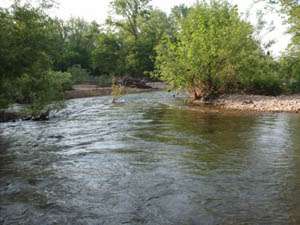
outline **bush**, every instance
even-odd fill
[[[112,76],[107,75],[103,75],[95,78],[96,84],[102,87],[110,87],[112,84]]]
[[[260,76],[256,76],[244,89],[248,92],[252,94],[271,95],[275,96],[281,94],[283,91],[282,82],[276,74],[263,74]]]
[[[17,86],[19,91],[15,94],[18,102],[28,104],[28,108],[33,112],[44,111],[45,107],[53,103],[56,103],[62,101],[64,96],[64,92],[69,83],[71,78],[71,74],[67,73],[51,71],[49,71],[37,77],[33,76],[29,76],[28,74],[23,74],[17,81]]]
[[[90,78],[90,73],[85,69],[81,68],[81,66],[79,65],[73,65],[72,67],[68,68],[67,72],[71,74],[71,80],[73,84],[79,84],[84,82],[88,82]]]
[[[280,67],[280,64],[274,60],[271,56],[260,54],[257,52],[252,54],[251,60],[244,60],[240,61],[246,65],[243,65],[244,68],[239,77],[239,81],[241,85],[240,89],[248,93],[254,94],[273,95],[277,95],[281,94],[284,90],[283,79],[279,71]]]
[[[241,88],[241,80],[246,77],[255,77],[261,69],[255,64],[255,70],[249,71],[248,67],[253,61],[256,62],[260,60],[264,54],[259,45],[252,37],[253,27],[241,19],[236,7],[230,5],[229,3],[220,1],[213,1],[209,4],[205,3],[200,3],[191,9],[186,19],[184,19],[181,26],[181,30],[178,34],[174,43],[169,37],[157,48],[157,56],[156,64],[159,78],[167,82],[176,88],[186,88],[193,94],[195,98],[202,98],[207,99],[223,92],[236,91],[236,89]]]
[[[281,66],[280,69],[281,69],[280,73],[283,74],[284,80],[285,88],[288,92],[295,93],[299,93],[300,91],[300,57],[289,55],[290,56],[285,56],[281,58],[280,65]]]
[[[16,90],[14,89],[16,88],[14,84],[7,79],[2,78],[2,80],[0,77],[0,110],[2,109],[6,109],[10,104],[14,102],[13,94],[14,94]]]

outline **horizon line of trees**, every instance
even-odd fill
[[[9,8],[0,8],[0,109],[8,107],[12,103],[26,103],[34,111],[40,111],[52,103],[59,103],[63,99],[64,91],[71,88],[72,84],[91,81],[104,86],[111,85],[113,76],[149,77],[150,73],[155,69],[156,48],[165,33],[171,34],[174,27],[171,23],[171,19],[163,11],[152,8],[149,4],[150,0],[115,0],[111,2],[112,9],[119,19],[108,18],[106,24],[102,26],[95,22],[88,22],[79,18],[72,18],[66,21],[51,17],[47,12],[53,5],[51,0],[43,0],[37,6],[25,1],[16,0]]]
[[[254,36],[255,29],[249,22],[242,20],[236,7],[223,0],[201,1],[191,7],[183,5],[175,6],[168,15],[161,10],[151,7],[150,0],[113,0],[111,4],[113,12],[103,27],[95,22],[87,22],[76,17],[66,21],[50,17],[47,11],[53,1],[43,0],[41,4],[37,6],[17,0],[8,8],[0,8],[0,108],[5,108],[15,102],[26,103],[34,111],[40,111],[52,103],[60,102],[63,98],[64,91],[71,88],[73,84],[92,80],[102,85],[110,85],[113,76],[128,76],[140,78],[148,77],[165,81],[173,88],[182,88],[190,90],[194,97],[206,99],[223,93],[234,92],[248,92],[262,94],[269,94],[292,93],[300,91],[300,8],[298,0],[280,0],[276,1],[262,0],[271,5],[281,4],[291,26],[290,32],[293,36],[293,40],[286,54],[276,60],[263,49],[262,45]]]

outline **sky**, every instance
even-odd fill
[[[68,19],[72,17],[79,17],[83,18],[88,21],[96,21],[99,23],[104,23],[111,10],[110,5],[111,0],[56,0],[59,4],[58,8],[51,10],[51,15],[56,16],[62,19]],[[275,21],[275,29],[272,33],[264,34],[259,38],[265,43],[271,40],[275,40],[276,44],[272,47],[271,51],[275,56],[279,55],[281,51],[285,50],[287,46],[290,41],[290,36],[286,34],[287,26],[282,24],[282,19],[278,15],[272,14],[265,15],[268,22]],[[151,3],[153,6],[161,9],[168,13],[170,12],[170,9],[176,5],[183,4],[190,5],[194,4],[198,0],[152,0]],[[252,5],[253,0],[229,0],[232,4],[237,4],[241,13],[246,12]],[[0,7],[5,7],[9,6],[12,1],[10,0],[0,0]],[[255,16],[250,17],[250,22],[255,25],[257,20]],[[255,6],[252,10],[254,16],[255,14]]]
[[[59,5],[59,9],[52,10],[52,14],[59,17],[63,19],[67,19],[71,17],[81,17],[89,21],[93,21],[94,20],[100,23],[104,23],[111,9],[110,4],[111,0],[55,0]],[[198,0],[152,0],[151,3],[154,7],[160,8],[166,12],[170,12],[170,9],[175,6],[181,4],[192,5]],[[242,0],[238,1],[236,0],[232,0],[240,3],[238,3],[244,10],[248,6],[251,1],[247,0]],[[12,1],[10,0],[0,0],[0,6],[8,7]]]

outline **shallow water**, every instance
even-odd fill
[[[169,93],[158,92],[126,96],[124,104],[112,105],[110,97],[68,100],[66,109],[56,115],[52,120],[45,122],[21,122],[0,124],[1,133],[0,138],[0,224],[28,224],[32,225],[51,224],[109,224],[147,224],[160,225],[177,224],[181,225],[190,224],[276,224],[285,225],[300,224],[300,116],[293,114],[258,114],[219,112],[185,107],[180,100],[174,100]]]

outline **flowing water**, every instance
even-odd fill
[[[300,224],[300,116],[293,114],[262,114],[219,112],[209,109],[205,110],[185,107],[180,100],[174,100],[170,93],[157,92],[125,96],[125,104],[112,105],[110,96],[67,101],[67,107],[48,122],[21,122],[0,124],[0,224],[53,225],[100,224],[115,225],[119,224],[188,225],[196,224],[277,225]]]

